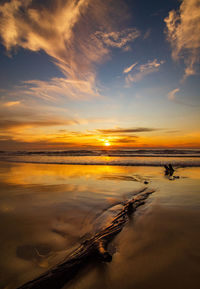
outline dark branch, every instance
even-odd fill
[[[93,260],[97,260],[106,262],[110,262],[112,260],[112,256],[107,250],[107,246],[110,241],[121,231],[128,219],[128,216],[132,214],[140,205],[143,205],[148,196],[154,192],[153,190],[149,191],[144,189],[136,196],[130,200],[124,203],[123,209],[117,214],[111,222],[111,224],[99,232],[89,239],[85,241],[59,264],[54,267],[37,278],[29,282],[18,288],[19,289],[58,289],[62,288],[64,284],[71,280],[84,266]]]

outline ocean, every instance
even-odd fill
[[[162,166],[165,164],[171,163],[173,165],[182,167],[185,166],[200,166],[200,149],[135,149],[129,150],[71,150],[49,151],[18,151],[12,152],[0,151],[0,160],[12,161],[15,162],[53,164],[62,164],[85,165],[106,165],[129,166]]]

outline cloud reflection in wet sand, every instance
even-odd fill
[[[130,224],[116,240],[117,252],[114,256],[112,265],[107,268],[103,276],[113,281],[106,281],[105,288],[109,288],[110,284],[117,288],[117,280],[123,279],[128,276],[126,285],[135,284],[141,280],[141,273],[144,277],[144,283],[157,274],[158,268],[155,259],[159,258],[161,274],[165,279],[164,270],[168,263],[171,267],[171,262],[179,264],[181,255],[184,249],[197,258],[195,241],[190,250],[190,243],[198,237],[196,209],[200,207],[200,203],[198,191],[200,170],[196,168],[179,169],[180,180],[171,182],[164,176],[164,169],[157,167],[78,166],[62,165],[23,164],[5,163],[1,162],[0,172],[1,194],[0,214],[1,218],[0,228],[1,234],[1,277],[3,287],[8,285],[13,288],[28,280],[33,278],[63,258],[71,248],[80,242],[88,232],[93,232],[95,219],[104,209],[122,201],[138,190],[144,187],[143,178],[148,179],[150,186],[154,186],[158,192],[148,200],[147,205],[136,215],[133,230]],[[96,280],[86,274],[84,278],[90,278],[86,283],[96,287],[102,285],[98,273],[99,268],[95,268],[87,274],[91,276],[95,275]],[[131,271],[126,272],[127,265],[134,269],[135,274],[132,280],[129,275]],[[77,288],[85,288],[80,278],[81,284],[76,284]],[[152,262],[156,263],[150,271],[149,267]],[[181,253],[174,257],[176,250]],[[136,176],[141,181],[133,181]],[[176,249],[179,243],[181,248]],[[191,230],[188,228],[191,222]],[[118,265],[121,271],[119,275]],[[184,262],[188,261],[186,256]],[[179,238],[184,238],[183,242]],[[127,257],[130,253],[131,258]]]

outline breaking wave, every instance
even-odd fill
[[[5,161],[17,162],[30,163],[53,164],[62,164],[85,165],[106,165],[129,166],[162,166],[165,164],[171,163],[173,165],[182,167],[185,166],[200,166],[200,150],[196,149],[153,149],[135,149],[133,150],[76,150],[54,151],[22,151],[12,152],[0,151],[0,160]]]

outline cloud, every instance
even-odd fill
[[[17,120],[1,119],[0,117],[0,129],[6,130],[4,129],[22,128],[28,128],[41,127],[50,126],[48,127],[56,126],[71,125],[76,124],[79,122],[72,120],[63,120],[55,119],[50,121],[48,120],[29,121],[25,120]]]
[[[57,133],[61,127],[65,128],[74,125],[79,125],[79,121],[75,119],[68,117],[63,117],[52,114],[45,113],[45,114],[29,109],[25,110],[10,110],[14,107],[8,107],[7,111],[0,111],[0,141],[3,146],[7,149],[14,148],[25,148],[26,143],[29,148],[32,142],[32,147],[37,146],[38,142],[38,146],[43,145],[44,148],[46,143],[53,142],[57,142]],[[71,140],[69,132],[64,135],[63,139],[58,142],[62,143],[67,141],[70,142]]]
[[[183,0],[180,6],[179,10],[175,11],[175,10],[170,11],[168,16],[164,20],[166,24],[166,32],[168,41],[171,43],[172,51],[172,57],[176,60],[183,57],[185,64],[185,77],[196,74],[197,72],[197,66],[200,62],[200,7],[199,0]]]
[[[7,102],[3,103],[3,106],[7,107],[16,106],[14,105],[18,105],[22,102],[18,101],[9,101],[11,102]]]
[[[47,140],[46,141],[44,140],[35,140],[30,142],[27,138],[27,140],[14,139],[13,137],[8,138],[10,137],[5,138],[0,136],[0,146],[3,150],[7,151],[8,150],[27,150],[27,148],[30,150],[35,150],[35,149],[39,150],[58,149],[65,149],[66,147],[71,148],[73,148],[78,144],[71,141],[67,142],[68,141],[59,142],[55,142]]]
[[[177,99],[176,96],[177,93],[181,91],[179,90],[181,89],[177,88],[175,89],[174,89],[167,94],[169,100],[174,102],[175,103],[180,104],[185,106],[194,107],[196,108],[198,106],[184,101],[182,100]]]
[[[66,116],[66,111],[64,116],[59,115],[55,114],[61,111],[54,108],[54,113],[50,108],[46,107],[44,113],[44,107],[34,106],[32,109],[32,106],[28,106],[24,103],[19,104],[15,105],[9,105],[13,102],[5,102],[7,103],[0,102],[0,134],[5,134],[14,132],[17,134],[19,130],[20,133],[28,128],[38,128],[45,127],[64,126],[75,125],[79,124],[79,120],[69,116]]]
[[[44,148],[44,149],[56,147],[58,148],[73,147],[73,146],[80,147],[83,145],[96,145],[98,141],[99,135],[96,131],[90,132],[83,130],[84,125],[90,124],[91,125],[96,123],[101,124],[105,122],[110,123],[117,122],[112,119],[96,118],[90,117],[85,119],[78,116],[74,116],[72,112],[64,108],[59,108],[54,105],[50,106],[43,105],[35,105],[35,101],[31,103],[24,101],[19,105],[4,106],[5,102],[0,102],[0,144],[1,148],[8,149]],[[79,131],[80,127],[82,127],[82,131]]]
[[[18,88],[17,92],[25,96],[30,95],[35,95],[49,101],[54,101],[58,96],[74,98],[87,98],[90,96],[99,96],[99,92],[96,86],[96,65],[103,62],[110,57],[111,48],[115,47],[120,48],[125,48],[128,43],[139,37],[139,32],[136,28],[123,29],[119,30],[120,24],[124,17],[123,14],[124,6],[123,1],[103,0],[81,0],[77,1],[71,0],[52,0],[47,1],[27,0],[11,0],[0,5],[0,37],[9,54],[11,54],[20,47],[34,52],[43,51],[50,56],[52,60],[59,68],[63,74],[63,78],[54,78],[49,81],[44,81],[34,80],[27,82],[23,86]]]
[[[150,28],[148,29],[147,30],[144,35],[143,38],[143,40],[145,40],[149,38],[151,33],[152,32]]]
[[[121,137],[111,141],[112,144],[115,144],[119,146],[120,145],[126,144],[126,145],[134,143],[137,141],[138,136],[129,136],[125,137]]]
[[[121,31],[113,31],[108,33],[100,31],[98,31],[94,34],[96,35],[98,39],[100,39],[108,46],[118,48],[124,48],[126,51],[127,47],[126,49],[127,42],[128,43],[133,41],[140,36],[140,33],[138,29],[134,28],[128,28]]]
[[[99,93],[97,88],[95,86],[95,77],[91,73],[90,77],[88,74],[88,79],[78,79],[56,78],[52,78],[51,81],[32,80],[28,81],[24,81],[17,93],[21,95],[28,95],[44,99],[45,100],[56,102],[58,98],[62,98],[66,96],[72,99],[87,99],[91,97],[91,96],[95,97],[99,97]]]
[[[173,101],[174,99],[175,101],[175,97],[176,93],[180,91],[180,90],[181,89],[177,88],[173,90],[168,93],[168,99]]]
[[[150,132],[158,130],[154,128],[150,128],[140,127],[138,128],[122,128],[106,129],[98,129],[98,133],[99,132],[103,134],[126,134],[133,133]]]
[[[128,67],[124,69],[123,73],[125,73],[125,74],[130,72],[137,64],[137,62]]]
[[[134,73],[129,73],[126,77],[125,79],[128,84],[131,82],[137,82],[143,79],[145,76],[158,71],[160,67],[164,62],[163,60],[159,61],[156,59],[152,60],[154,61],[149,61],[146,63],[142,65],[141,65],[136,68]]]

